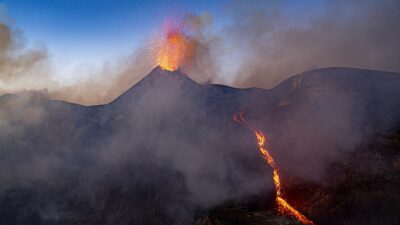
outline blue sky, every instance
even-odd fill
[[[0,0],[8,16],[12,19],[14,27],[21,29],[30,44],[42,43],[47,47],[53,64],[58,72],[75,68],[80,65],[87,65],[100,66],[106,60],[131,53],[148,39],[154,30],[158,28],[166,17],[183,15],[187,13],[197,14],[207,12],[213,16],[213,28],[217,29],[230,21],[226,13],[231,1],[227,0],[203,0],[199,1],[193,0],[107,0]],[[284,4],[289,13],[304,12],[310,9],[311,4],[314,9],[323,7],[314,7],[324,1],[312,0],[306,2],[293,0],[282,1],[274,0],[267,1],[257,0],[263,4],[275,3]],[[253,0],[252,5],[260,4]]]
[[[55,65],[64,66],[82,64],[99,64],[112,57],[132,52],[136,47],[150,36],[153,30],[157,28],[167,16],[176,15],[184,13],[198,13],[207,12],[217,15],[226,2],[225,0],[215,1],[210,0],[202,1],[158,0],[148,1],[126,0],[9,0],[3,0],[3,4],[7,14],[13,21],[16,27],[22,30],[27,40],[31,43],[43,43],[47,47]]]
[[[399,36],[398,27],[400,4],[398,0],[370,0],[366,1],[328,0],[151,0],[145,1],[131,0],[0,0],[0,22],[4,19],[14,29],[22,31],[28,46],[45,45],[51,58],[44,68],[49,71],[50,79],[61,85],[83,85],[92,80],[110,82],[108,74],[138,77],[144,72],[139,70],[141,64],[122,65],[127,62],[120,57],[130,57],[138,47],[147,47],[148,41],[160,27],[166,18],[174,18],[190,14],[200,15],[206,12],[212,16],[214,22],[203,40],[207,51],[203,59],[210,59],[212,66],[200,66],[188,72],[192,78],[210,79],[214,82],[240,87],[253,87],[270,88],[292,75],[313,68],[339,66],[363,68],[390,71],[400,71],[398,60],[399,51],[398,44]],[[118,74],[118,68],[138,69],[136,74]]]
[[[156,29],[159,29],[165,19],[169,17],[177,17],[189,14],[198,14],[207,13],[211,15],[213,19],[211,30],[218,31],[230,25],[233,11],[238,11],[240,16],[234,15],[235,19],[249,18],[249,15],[240,15],[240,13],[248,13],[252,14],[254,9],[267,12],[269,8],[274,9],[279,8],[285,10],[289,16],[294,18],[295,24],[300,24],[302,15],[306,15],[314,10],[323,12],[323,1],[318,0],[299,1],[295,0],[157,0],[10,0],[0,0],[7,15],[13,22],[13,27],[22,30],[29,45],[37,44],[46,46],[50,57],[50,61],[53,68],[53,78],[62,83],[75,82],[81,75],[92,76],[91,71],[101,70],[105,62],[114,62],[124,56],[128,56],[138,48],[144,46]],[[229,46],[229,53],[222,55],[217,63],[221,67],[219,73],[223,80],[217,82],[229,82],[234,79],[239,67],[246,57],[246,49]],[[228,38],[224,37],[224,32],[218,32],[218,37],[224,40],[222,44],[230,45]],[[247,7],[252,11],[241,10]]]

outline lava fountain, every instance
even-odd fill
[[[315,225],[314,223],[288,203],[284,198],[283,193],[281,189],[281,183],[278,169],[273,158],[268,150],[265,145],[266,141],[266,138],[262,131],[255,128],[250,125],[244,118],[244,112],[240,112],[235,114],[233,118],[235,122],[247,128],[253,132],[257,140],[258,147],[263,157],[267,162],[273,171],[273,180],[275,188],[276,196],[276,205],[277,203],[279,213],[283,215],[288,215],[293,217],[303,224]]]
[[[183,33],[183,29],[181,24],[169,21],[165,21],[162,27],[162,32],[158,36],[155,45],[155,51],[157,63],[162,69],[170,71],[174,71],[178,69],[181,65],[189,61],[193,57],[196,44],[196,42]]]

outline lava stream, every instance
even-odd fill
[[[293,217],[302,223],[307,224],[314,225],[314,223],[289,204],[284,198],[283,194],[281,190],[281,184],[278,169],[273,158],[265,146],[266,138],[262,131],[252,127],[244,118],[244,112],[240,112],[235,114],[233,118],[235,122],[239,123],[253,132],[257,140],[258,147],[264,158],[273,170],[273,179],[275,187],[276,195],[276,201],[278,208],[279,213],[289,215]]]

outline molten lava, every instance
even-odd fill
[[[266,138],[262,131],[252,127],[244,118],[244,112],[240,112],[235,114],[233,118],[235,122],[239,123],[253,132],[257,140],[258,147],[263,157],[271,167],[273,170],[273,179],[275,187],[276,195],[276,201],[278,208],[279,213],[285,215],[289,215],[293,217],[302,223],[307,224],[314,225],[314,223],[289,204],[284,198],[281,188],[281,184],[278,169],[273,158],[265,146]]]
[[[192,57],[195,45],[193,40],[192,40],[185,35],[179,25],[171,23],[167,21],[163,26],[163,32],[157,41],[156,54],[157,64],[163,69],[170,71],[174,71],[178,69],[181,65],[188,61]]]

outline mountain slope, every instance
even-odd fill
[[[5,224],[67,224],[194,224],[197,217],[202,216],[204,211],[225,202],[241,203],[256,198],[261,208],[273,209],[273,204],[265,196],[272,196],[271,172],[259,154],[253,137],[248,131],[232,121],[232,116],[240,110],[244,111],[249,122],[266,132],[269,139],[269,145],[288,188],[307,182],[318,184],[325,181],[326,171],[331,163],[342,162],[372,134],[378,132],[388,132],[400,126],[400,74],[345,68],[328,68],[305,72],[290,78],[271,90],[251,89],[237,89],[219,85],[200,85],[191,80],[180,71],[170,72],[156,68],[146,77],[109,104],[89,107],[49,100],[44,96],[28,94],[20,96],[8,95],[0,97],[0,149],[2,157],[0,161],[0,217]],[[290,198],[298,208],[307,214],[311,213],[303,196],[297,195]]]

